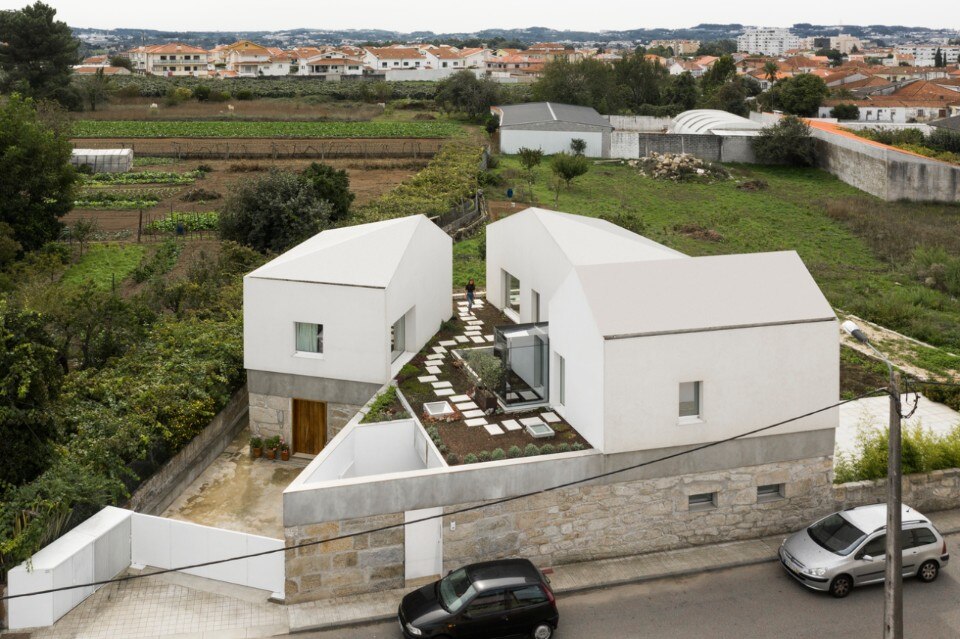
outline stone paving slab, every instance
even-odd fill
[[[456,346],[456,343],[457,344],[455,340],[444,340],[446,341],[441,341],[439,342],[439,346],[445,347]]]
[[[487,424],[487,423],[484,417],[469,419],[465,420],[465,424],[469,427],[482,426]]]
[[[478,409],[478,405],[471,401],[463,401],[465,402],[456,403],[456,408],[460,410],[474,410]]]
[[[469,419],[481,417],[485,415],[484,411],[475,408],[471,410],[465,410],[463,413],[463,417]]]
[[[457,395],[451,397],[450,400],[455,403],[463,402],[472,401],[471,397],[467,395]]]
[[[442,360],[443,358],[443,354],[441,353],[435,353],[427,355],[426,359],[429,361]]]
[[[441,373],[441,369],[437,366],[426,366],[426,371],[432,375],[437,375]]]
[[[417,378],[419,382],[424,383],[436,382],[438,379],[436,375],[430,375],[426,376],[422,376]]]
[[[459,343],[465,343],[470,341],[469,338],[463,335],[457,335],[459,336],[455,336],[455,340]]]
[[[452,383],[448,381],[436,381],[431,383],[435,389],[450,388],[452,387]]]
[[[515,420],[506,420],[500,423],[504,429],[508,431],[516,431],[521,429],[520,424]]]
[[[484,338],[478,335],[476,336],[472,336],[471,338],[474,343],[482,344],[486,342],[485,341]]]
[[[456,392],[452,389],[448,388],[439,389],[434,391],[438,397],[447,397],[452,395]]]
[[[561,421],[561,420],[555,413],[551,412],[544,412],[540,414],[542,420],[548,423],[557,423]]]
[[[485,424],[483,427],[490,435],[495,436],[504,434],[504,431],[496,424]]]

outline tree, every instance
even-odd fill
[[[670,80],[665,89],[664,100],[667,104],[675,105],[683,111],[695,108],[700,96],[700,92],[696,80],[689,71],[685,71],[677,76],[671,76]]]
[[[62,226],[58,219],[73,208],[76,173],[69,163],[72,149],[66,131],[55,126],[49,126],[42,120],[32,100],[13,94],[4,104],[0,104],[0,221],[8,224],[14,229],[14,238],[26,251],[33,250],[58,237]]]
[[[586,141],[581,138],[573,138],[570,144],[570,148],[574,155],[580,156],[584,155],[587,145]]]
[[[89,106],[91,111],[96,111],[97,105],[106,101],[114,85],[112,79],[105,75],[103,68],[98,68],[95,73],[80,80],[80,87]]]
[[[701,83],[703,91],[706,94],[711,92],[724,85],[732,78],[736,77],[736,65],[731,55],[723,55],[701,76]]]
[[[539,149],[534,149],[523,147],[517,150],[521,165],[527,170],[530,171],[541,163],[543,156],[543,151]]]
[[[562,58],[548,62],[545,66],[541,76],[532,86],[534,100],[589,106],[602,113],[617,113],[621,107],[621,93],[612,67],[602,61],[590,58],[573,62]]]
[[[350,181],[346,170],[339,170],[325,164],[313,162],[303,172],[304,177],[309,181],[318,197],[329,202],[332,206],[331,220],[338,221],[348,217],[351,204],[356,196],[350,190]]]
[[[56,97],[58,90],[66,89],[71,79],[72,65],[77,64],[79,41],[74,39],[70,27],[64,22],[54,20],[57,10],[39,1],[20,10],[0,12],[0,90],[9,91],[14,90],[31,97]]]
[[[697,52],[697,56],[708,56],[719,57],[737,52],[737,44],[735,40],[729,39],[722,39],[720,40],[710,41],[701,43]]]
[[[942,52],[939,46],[936,50],[934,60],[934,67],[940,68],[946,66],[945,61],[945,57]]]
[[[816,115],[818,109],[824,99],[829,93],[829,89],[823,79],[818,76],[810,74],[801,74],[781,81],[763,96],[765,104],[771,108],[778,109],[790,114],[810,117]]]
[[[842,104],[838,104],[831,109],[830,116],[839,120],[859,120],[859,108],[853,104],[846,103]]]
[[[257,180],[243,183],[227,199],[220,217],[220,234],[222,239],[235,241],[262,252],[281,252],[311,237],[329,226],[333,209],[332,205],[318,196],[312,184],[302,174],[274,169],[267,175]]]
[[[561,152],[553,156],[551,162],[551,167],[553,174],[563,181],[567,188],[569,188],[573,180],[585,174],[589,171],[589,162],[583,155],[572,155]]]
[[[843,54],[839,50],[835,49],[824,48],[817,51],[815,55],[829,58],[831,66],[839,66],[843,61]]]
[[[489,112],[490,108],[500,102],[500,89],[497,83],[487,78],[478,79],[474,73],[468,70],[463,70],[440,82],[437,87],[436,101],[449,111],[461,112],[475,119],[479,119]]]
[[[774,61],[770,60],[764,63],[764,73],[768,81],[771,85],[777,81],[777,77],[779,72],[779,65]]]
[[[4,222],[0,222],[0,272],[15,260],[20,253],[21,249],[21,245],[14,239],[14,229],[8,224]]]
[[[646,59],[642,54],[627,55],[613,63],[613,73],[616,84],[620,91],[620,99],[615,103],[635,112],[641,105],[659,105],[663,103],[663,94],[668,82],[669,74],[667,68],[657,62]]]
[[[39,315],[35,313],[11,308],[5,300],[0,300],[0,434],[6,462],[0,465],[0,486],[6,481],[16,486],[31,481],[45,468],[56,426],[48,409],[59,391],[62,375],[57,359],[57,353]]]
[[[109,58],[109,62],[110,66],[128,69],[132,72],[134,71],[133,64],[129,57],[122,55],[114,55]]]
[[[753,147],[758,159],[763,163],[786,164],[802,166],[812,166],[816,160],[816,144],[810,133],[810,127],[798,117],[791,115],[786,115],[778,123],[764,128],[753,141]]]
[[[747,94],[744,84],[736,78],[734,78],[709,93],[704,95],[702,106],[705,108],[723,110],[745,117],[749,114],[749,109],[746,102]]]

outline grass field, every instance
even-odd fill
[[[72,136],[83,138],[158,138],[181,137],[210,138],[443,138],[461,135],[463,130],[458,124],[447,121],[407,121],[331,122],[309,121],[188,121],[149,120],[75,120],[72,126]]]
[[[785,250],[797,250],[832,305],[930,344],[960,353],[960,301],[949,294],[926,285],[914,270],[913,252],[920,247],[941,246],[954,256],[960,255],[960,206],[889,203],[870,197],[819,170],[754,166],[730,166],[737,180],[705,184],[658,181],[638,175],[636,169],[623,165],[595,165],[568,190],[562,190],[556,207],[547,158],[537,170],[532,195],[538,205],[577,214],[618,218],[620,224],[689,255],[704,255]],[[517,158],[504,157],[497,171],[506,181],[499,187],[485,189],[489,199],[513,186],[515,191],[527,189]],[[456,254],[471,254],[470,244],[460,243],[455,254],[455,284],[462,281],[465,269],[474,269],[471,261],[457,261]],[[938,353],[936,367],[960,369],[960,358]],[[746,179],[766,181],[768,188],[756,191],[740,190],[737,184]],[[471,270],[475,278],[483,271]]]
[[[118,287],[122,281],[127,278],[140,263],[144,254],[144,247],[139,244],[97,244],[91,246],[83,256],[64,273],[61,283],[65,285],[78,285],[88,281],[92,282],[95,287],[105,290],[111,287],[115,283]]]

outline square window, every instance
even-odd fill
[[[680,384],[679,391],[679,417],[684,418],[696,418],[700,417],[701,411],[701,382],[685,382]]]
[[[323,354],[323,325],[319,324],[295,322],[296,346],[296,352]]]
[[[693,494],[688,496],[688,508],[690,511],[716,509],[717,505],[717,493],[714,492],[707,493]]]
[[[757,501],[761,502],[778,500],[784,498],[784,484],[780,483],[776,484],[761,485],[757,487]]]

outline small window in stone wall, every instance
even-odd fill
[[[694,494],[688,496],[688,509],[691,511],[713,509],[717,507],[717,492]]]
[[[778,500],[784,498],[784,484],[780,483],[781,484],[775,484],[761,485],[757,487],[757,501],[761,502]]]

